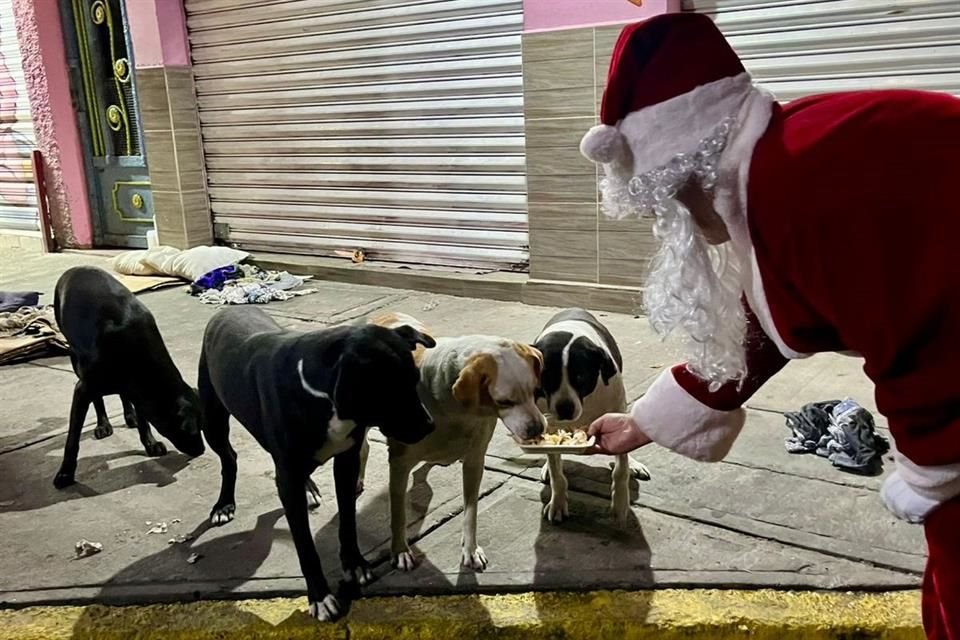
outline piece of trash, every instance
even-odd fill
[[[361,263],[365,261],[365,251],[358,249],[353,252],[352,261],[355,263]]]
[[[189,541],[193,539],[193,536],[188,534],[184,535],[178,535],[168,540],[168,544],[181,544]]]
[[[439,303],[435,300],[431,300],[423,306],[422,310],[425,311],[430,311],[438,307]]]
[[[659,364],[653,364],[649,365],[649,368],[654,369],[659,369],[663,367],[663,365],[658,363]]]
[[[146,532],[149,534],[162,534],[168,532],[168,526],[166,522],[159,522]]]
[[[103,548],[102,543],[94,542],[84,539],[82,539],[75,544],[75,551],[77,559],[85,558],[96,554],[102,552]]]
[[[146,521],[145,524],[147,526],[151,526],[153,524],[152,521]]]
[[[179,524],[182,522],[180,518],[173,518],[170,523],[172,525]]]
[[[190,555],[187,559],[187,563],[190,564],[194,564],[203,556],[200,554],[195,552]]]

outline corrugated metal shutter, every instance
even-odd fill
[[[244,248],[321,255],[362,247],[371,258],[404,262],[494,268],[526,268],[528,253],[521,60],[522,0],[367,0],[185,0],[214,221],[228,226],[225,239]]]
[[[32,174],[31,153],[35,146],[35,138],[24,76],[13,11],[12,0],[0,0],[0,229],[39,231],[35,185]]]
[[[751,0],[684,0],[683,9],[712,14],[757,81],[770,89],[783,101],[815,93],[861,89],[904,88],[943,91],[960,95],[960,3],[956,0],[905,0],[897,1],[861,0],[789,0],[773,1]]]

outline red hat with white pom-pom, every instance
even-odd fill
[[[718,125],[727,122],[712,162],[717,162],[727,143],[745,124],[749,124],[754,144],[768,123],[773,97],[755,87],[737,55],[708,16],[694,13],[675,13],[661,15],[624,28],[614,48],[601,107],[600,124],[589,130],[581,141],[580,150],[586,158],[604,165],[609,188],[603,189],[607,215],[621,217],[629,212],[612,200],[625,198],[626,184],[630,179],[665,166],[674,158],[692,156],[704,142],[716,140]]]

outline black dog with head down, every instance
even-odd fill
[[[56,488],[64,488],[74,482],[81,432],[89,407],[93,402],[97,415],[96,438],[105,438],[113,433],[102,401],[105,395],[120,394],[127,425],[139,428],[140,438],[148,456],[158,456],[167,453],[164,445],[154,439],[150,431],[150,423],[179,450],[190,456],[199,456],[204,450],[201,428],[201,413],[196,392],[186,384],[171,358],[151,313],[131,292],[107,272],[95,267],[74,267],[62,274],[55,288],[54,308],[56,320],[69,345],[72,365],[79,379],[74,390],[67,441],[62,465],[54,480]]]
[[[274,458],[278,490],[307,586],[311,615],[323,620],[337,619],[343,613],[340,602],[330,591],[309,529],[306,485],[317,466],[332,458],[339,517],[340,560],[346,579],[364,585],[372,576],[358,546],[356,523],[356,490],[360,469],[360,452],[366,428],[376,425],[389,437],[411,444],[417,442],[433,431],[433,420],[416,395],[420,376],[412,355],[417,345],[435,346],[433,339],[407,326],[393,329],[372,325],[346,326],[304,333],[284,330],[260,309],[230,308],[218,312],[210,321],[205,332],[199,370],[199,392],[204,409],[206,441],[222,460],[222,484],[220,496],[212,511],[211,522],[217,526],[230,521],[235,511],[236,455],[228,440],[228,418],[232,414]]]

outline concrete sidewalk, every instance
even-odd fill
[[[899,522],[887,513],[876,494],[882,479],[844,475],[819,457],[787,455],[782,413],[808,402],[851,396],[874,411],[872,387],[855,359],[827,355],[791,364],[752,400],[746,430],[725,462],[709,465],[695,463],[651,446],[635,455],[650,468],[653,478],[637,487],[634,529],[618,531],[607,511],[610,460],[599,458],[567,459],[572,491],[571,521],[555,527],[540,518],[545,489],[539,482],[540,459],[523,455],[501,429],[489,451],[479,518],[479,537],[491,565],[483,574],[459,570],[460,478],[459,467],[423,469],[414,474],[407,522],[425,562],[407,575],[390,569],[386,447],[375,434],[367,476],[367,489],[358,504],[361,547],[377,568],[378,580],[365,592],[369,595],[484,593],[672,587],[724,587],[857,590],[898,590],[918,587],[924,559],[922,529]],[[205,523],[219,486],[219,463],[210,453],[191,462],[176,452],[155,460],[144,456],[135,431],[123,428],[118,399],[107,399],[116,432],[101,442],[84,433],[75,487],[56,492],[51,482],[61,459],[74,377],[66,357],[0,368],[0,601],[8,606],[66,603],[152,603],[207,598],[300,596],[305,590],[274,486],[272,463],[240,427],[232,431],[240,466],[237,519],[223,528],[211,529]],[[318,293],[263,308],[286,326],[309,329],[349,321],[379,310],[401,310],[422,319],[440,335],[487,333],[531,341],[554,309],[317,281]],[[194,383],[202,329],[216,308],[201,304],[177,288],[139,295],[154,313],[173,356],[189,381]],[[659,373],[677,359],[640,317],[602,314],[623,349],[629,395],[637,398]],[[54,282],[65,268],[80,263],[106,264],[106,259],[90,254],[35,255],[0,253],[0,290],[37,288],[50,304]],[[314,476],[325,500],[311,518],[318,548],[332,579],[339,579],[332,474],[321,468]],[[73,561],[73,543],[82,538],[103,543],[103,553]],[[167,522],[167,534],[147,533],[157,522]],[[177,535],[193,536],[188,542],[168,544]]]

